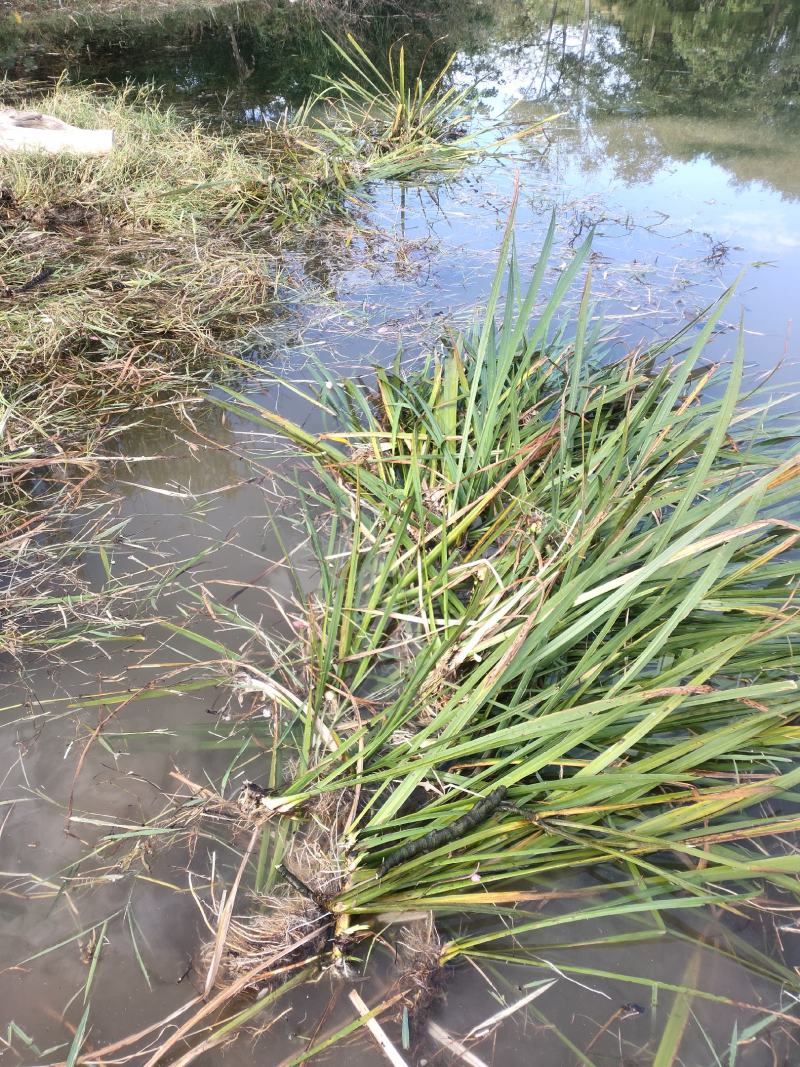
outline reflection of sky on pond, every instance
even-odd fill
[[[313,324],[309,335],[324,348],[327,341],[343,360],[392,358],[397,332],[412,338],[423,320],[443,314],[468,322],[484,299],[512,195],[514,175],[519,173],[520,195],[516,226],[521,262],[529,266],[536,259],[553,206],[558,214],[556,268],[595,224],[593,288],[623,343],[631,344],[670,332],[719,297],[743,269],[747,273],[724,318],[730,325],[745,313],[750,366],[770,367],[786,356],[785,342],[795,311],[796,282],[800,272],[800,136],[745,111],[680,115],[641,106],[624,70],[607,61],[622,49],[617,28],[593,25],[586,42],[587,64],[595,61],[599,41],[608,71],[583,83],[574,77],[559,96],[560,64],[581,51],[581,26],[557,28],[549,54],[542,33],[536,43],[489,45],[482,51],[461,53],[457,60],[457,84],[480,77],[483,117],[504,115],[522,128],[562,110],[548,130],[549,150],[541,156],[541,143],[513,145],[505,162],[470,171],[463,181],[428,193],[389,186],[372,191],[371,220],[406,250],[393,263],[391,245],[377,259],[357,261],[323,276],[354,315],[340,331],[329,316],[320,334]],[[726,359],[731,340],[716,338],[713,356]],[[357,324],[361,315],[370,323],[370,337],[359,336]]]
[[[515,174],[521,179],[515,232],[522,265],[529,268],[538,256],[553,206],[557,214],[557,244],[550,279],[595,224],[593,286],[600,308],[615,325],[625,343],[635,344],[675,329],[720,296],[743,268],[748,272],[724,319],[733,324],[745,312],[749,363],[767,368],[783,357],[788,324],[794,316],[796,281],[800,267],[800,203],[762,181],[741,182],[725,167],[705,156],[683,159],[649,149],[647,174],[607,148],[629,143],[634,124],[636,143],[653,141],[646,119],[618,119],[596,125],[559,120],[549,152],[542,158],[520,147],[505,163],[483,168],[480,175],[430,193],[389,186],[374,190],[370,220],[393,238],[372,261],[355,261],[318,279],[332,286],[340,302],[335,314],[327,307],[319,329],[312,318],[305,341],[319,344],[345,362],[393,358],[399,334],[414,348],[421,328],[443,316],[469,322],[484,300],[511,201]],[[731,346],[724,340],[713,351],[723,359]],[[347,314],[339,329],[334,319]]]

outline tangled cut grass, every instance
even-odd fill
[[[160,400],[187,400],[230,362],[222,343],[261,319],[278,277],[273,254],[248,248],[232,217],[230,233],[223,232],[226,215],[244,211],[244,201],[230,196],[237,175],[242,178],[242,157],[223,137],[209,137],[160,106],[153,91],[100,92],[60,85],[36,102],[39,108],[78,126],[113,126],[118,146],[107,160],[25,153],[4,158],[0,217],[0,421],[4,432],[0,460],[0,544],[7,624],[1,646],[11,651],[55,639],[61,626],[65,642],[86,626],[84,589],[79,566],[82,553],[100,550],[106,533],[98,525],[88,542],[74,530],[74,510],[108,442],[123,419]],[[215,191],[203,189],[184,202],[174,182],[202,185],[209,179]],[[5,85],[3,103],[20,104],[19,92]],[[99,610],[102,595],[88,598]],[[200,223],[200,212],[209,212],[207,224]]]
[[[347,789],[368,793],[337,841],[347,881],[328,905],[337,918],[329,961],[373,939],[389,916],[423,911],[452,933],[434,957],[435,970],[461,957],[542,968],[537,939],[558,926],[579,944],[585,925],[614,918],[619,934],[603,934],[602,944],[624,943],[629,927],[661,937],[684,909],[791,916],[800,900],[796,764],[800,622],[797,567],[798,429],[791,418],[769,418],[768,398],[741,398],[745,356],[740,337],[728,373],[702,360],[724,299],[678,360],[668,355],[687,335],[609,364],[589,317],[588,286],[571,333],[554,325],[563,295],[589,253],[588,243],[575,255],[534,323],[529,322],[544,276],[552,229],[531,285],[521,289],[516,263],[495,278],[485,319],[473,332],[459,337],[444,358],[409,376],[377,369],[377,390],[357,380],[331,385],[325,372],[313,400],[330,412],[330,431],[315,435],[233,391],[222,406],[290,438],[312,461],[335,516],[328,532],[308,521],[320,575],[321,620],[278,654],[271,676],[294,708],[301,769],[270,803],[280,827],[319,797]],[[737,941],[737,961],[786,989],[800,990],[797,977],[784,963]],[[577,889],[578,907],[560,902],[553,878],[580,870],[597,876],[597,886]],[[340,731],[332,693],[346,693],[362,718],[356,729]],[[472,931],[452,930],[452,916],[481,916]],[[578,965],[576,972],[604,980],[602,969]],[[686,996],[708,995],[693,983]],[[353,451],[371,448],[370,463]]]

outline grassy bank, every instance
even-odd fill
[[[225,359],[218,342],[235,335],[242,338],[250,324],[260,321],[280,273],[278,258],[282,241],[324,215],[345,209],[351,197],[373,180],[456,171],[474,151],[456,134],[467,113],[467,94],[441,90],[437,80],[430,96],[412,82],[406,99],[396,106],[401,89],[392,82],[365,87],[352,80],[329,85],[324,102],[312,101],[296,118],[240,134],[220,135],[161,106],[151,89],[106,93],[64,86],[35,101],[37,109],[84,128],[112,127],[116,146],[107,160],[25,153],[5,157],[0,212],[0,267],[4,303],[0,334],[4,379],[14,385],[6,425],[15,440],[35,413],[40,435],[61,439],[141,402],[149,392],[178,391]],[[20,96],[7,86],[3,103],[20,105]],[[325,117],[316,120],[314,108],[330,105]]]
[[[40,388],[34,399],[38,424],[58,440],[142,403],[150,392],[176,391],[196,374],[206,375],[221,355],[219,340],[257,320],[278,276],[268,232],[257,236],[252,216],[276,215],[270,162],[250,157],[237,140],[216,136],[164,109],[150,91],[133,91],[107,95],[65,86],[35,102],[37,108],[81,127],[113,127],[117,144],[111,156],[101,161],[23,153],[4,159],[0,270],[5,284],[2,344],[5,377],[25,396],[34,380]],[[30,414],[22,401],[11,411],[11,431]]]
[[[198,397],[205,383],[236,367],[234,340],[244,340],[249,327],[265,320],[280,275],[281,244],[320,218],[341,212],[373,180],[455,172],[477,151],[461,130],[469,111],[469,93],[449,91],[438,77],[428,88],[405,74],[398,53],[392,73],[385,78],[354,42],[341,54],[352,76],[329,84],[293,118],[239,133],[218,133],[163,106],[152,90],[131,88],[118,92],[59,85],[50,93],[29,100],[10,84],[3,86],[3,105],[30,105],[79,127],[114,129],[115,150],[100,160],[28,153],[5,156],[0,197],[0,363],[4,444],[0,537],[17,530],[30,503],[29,475],[68,455],[90,457],[124,417],[158,401]]]
[[[219,9],[231,8],[230,0],[156,0],[148,3],[143,0],[89,0],[58,2],[51,0],[15,0],[12,10],[8,17],[17,24],[22,24],[26,19],[77,20],[82,19],[88,21],[104,17],[126,18],[135,21],[154,21],[183,12],[212,14]],[[316,14],[346,18],[357,18],[371,7],[379,6],[372,0],[295,0],[299,11],[309,10]],[[259,5],[265,9],[286,9],[289,0],[255,0],[254,6]]]
[[[241,869],[252,863],[250,899],[226,898],[206,960],[214,1010],[234,1005],[242,991],[311,967],[366,965],[393,925],[435,917],[442,939],[428,925],[409,965],[374,1011],[421,1019],[454,959],[529,966],[535,982],[554,978],[540,954],[541,938],[558,929],[561,948],[665,936],[673,928],[689,943],[696,938],[682,914],[714,908],[722,918],[766,911],[789,923],[800,899],[796,751],[798,736],[797,498],[800,475],[796,426],[772,420],[758,396],[742,397],[744,354],[740,341],[725,372],[703,360],[725,300],[699,330],[609,365],[589,319],[588,284],[573,328],[559,328],[561,300],[587,259],[588,244],[572,259],[537,321],[530,322],[548,263],[549,241],[529,288],[521,288],[513,261],[501,310],[505,262],[495,280],[485,320],[437,362],[410,376],[378,370],[376,384],[325,381],[311,400],[329,412],[330,432],[315,436],[235,393],[223,405],[290,439],[311,458],[332,517],[326,529],[309,517],[308,532],[319,570],[319,592],[307,597],[300,574],[285,611],[297,635],[267,661],[245,668],[232,646],[236,689],[253,694],[237,761],[255,786],[230,799],[201,787],[166,827],[209,813],[211,840],[221,817],[243,819],[253,833]],[[655,1063],[675,1063],[691,998],[736,1003],[704,988],[696,970],[689,971],[656,1035]],[[695,940],[797,994],[798,975],[733,933],[716,944]],[[270,1006],[277,990],[204,1032],[220,1039]],[[596,984],[610,979],[602,967],[560,958],[561,970]],[[154,1065],[209,1014],[204,1006],[147,1062]],[[290,1063],[303,1063],[361,1023],[320,1036]],[[595,882],[560,893],[559,878],[578,871]],[[649,985],[654,999],[663,982],[635,977],[631,993]],[[237,620],[221,603],[210,608],[231,625]]]
[[[35,638],[27,620],[32,601],[48,591],[47,575],[68,572],[62,552],[52,568],[40,534],[61,538],[77,497],[68,490],[70,481],[82,481],[120,420],[156,401],[196,395],[203,382],[222,369],[228,357],[221,343],[259,319],[279,274],[269,247],[251,248],[246,226],[249,199],[244,189],[258,171],[235,142],[211,136],[159,107],[156,96],[147,92],[99,93],[63,86],[35,102],[40,109],[79,126],[114,128],[117,145],[110,159],[53,158],[32,154],[4,158],[0,215],[0,372],[3,381],[2,402],[3,440],[0,530],[8,603],[19,618],[16,643],[26,631]],[[4,103],[20,103],[18,94],[6,86]],[[36,538],[20,538],[21,532],[39,530]]]

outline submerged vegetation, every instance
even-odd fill
[[[540,952],[549,931],[563,927],[567,943],[587,944],[582,928],[601,919],[614,923],[598,944],[663,936],[686,910],[717,908],[723,933],[705,952],[733,953],[756,973],[772,975],[793,998],[800,990],[797,974],[725,931],[725,919],[749,913],[789,917],[798,906],[800,859],[791,837],[798,830],[798,713],[797,434],[752,393],[742,400],[744,352],[740,339],[728,372],[703,362],[724,299],[700,329],[611,363],[589,314],[588,277],[575,326],[559,321],[564,294],[587,260],[588,242],[573,258],[533,323],[552,243],[552,228],[531,282],[523,288],[514,258],[504,276],[510,228],[484,320],[417,372],[377,370],[374,384],[320,379],[320,394],[306,398],[326,411],[331,427],[316,435],[229,389],[223,407],[287,437],[312,459],[317,482],[303,495],[319,583],[311,596],[295,573],[295,597],[281,608],[295,635],[268,663],[229,652],[236,692],[251,695],[230,782],[240,766],[254,782],[230,799],[199,785],[157,824],[167,837],[229,822],[251,834],[230,894],[209,905],[216,920],[206,954],[206,992],[222,987],[147,1059],[154,1065],[203,1023],[204,1043],[222,1041],[320,967],[364,968],[393,924],[411,925],[399,942],[416,939],[416,956],[374,1011],[420,1023],[455,960],[526,965],[544,971],[543,995],[554,972]],[[701,986],[699,955],[679,993],[653,1062],[673,1063],[692,996],[726,1002]],[[365,1021],[319,1037],[291,1063],[304,1062]],[[207,611],[232,627],[244,620],[204,594]],[[556,973],[609,978],[601,967],[560,963]],[[558,880],[577,871],[589,881],[561,893]],[[276,636],[249,626],[257,645],[275,649]],[[768,1019],[784,1018],[777,1004],[759,1008]],[[247,989],[262,989],[260,998],[241,1007]],[[320,528],[319,503],[332,517]],[[457,916],[479,920],[463,931]]]

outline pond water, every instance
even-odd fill
[[[692,319],[744,272],[711,345],[713,358],[729,357],[742,315],[751,377],[771,372],[776,399],[792,394],[799,343],[793,329],[800,275],[800,3],[750,0],[570,4],[532,0],[418,1],[424,13],[408,18],[389,5],[361,26],[359,37],[374,57],[405,32],[410,52],[435,66],[454,49],[456,80],[480,83],[483,113],[523,125],[557,113],[544,141],[520,142],[502,158],[473,166],[459,182],[431,187],[377,186],[356,209],[352,226],[312,235],[289,252],[292,293],[253,339],[253,352],[296,381],[307,379],[310,354],[339,374],[393,359],[400,343],[408,360],[425,353],[448,324],[470,322],[485,299],[516,184],[520,190],[515,229],[522,268],[533,263],[554,210],[558,235],[551,280],[593,227],[592,285],[614,352],[667,335]],[[219,652],[166,629],[122,649],[107,644],[68,663],[34,662],[8,673],[2,724],[2,1001],[15,1063],[61,1061],[82,1012],[92,944],[102,941],[89,992],[92,1048],[153,1024],[187,1002],[199,943],[208,936],[185,874],[192,856],[154,850],[141,873],[120,866],[121,852],[98,856],[91,886],[73,865],[108,834],[133,832],[165,806],[175,768],[192,781],[220,782],[242,743],[227,728],[223,690],[186,685],[188,660],[195,660],[194,678],[212,678]],[[540,956],[559,983],[473,1050],[484,1062],[499,1064],[652,1064],[678,986],[695,965],[708,999],[693,1002],[678,1064],[762,1067],[800,1062],[794,1001],[780,977],[800,964],[798,930],[698,914],[666,926],[605,924],[542,941]],[[304,547],[279,480],[293,464],[267,439],[208,407],[194,407],[184,425],[155,415],[122,436],[119,454],[148,458],[121,468],[112,487],[129,522],[112,563],[119,574],[207,555],[192,566],[192,589],[204,587],[268,630],[284,625],[273,604],[290,590],[276,531],[302,564]],[[77,79],[156,80],[179,105],[199,105],[232,121],[255,122],[299,101],[337,60],[316,21],[294,9],[239,3],[143,21],[113,16],[47,22],[33,30],[11,19],[0,34],[1,63],[12,77],[49,77],[66,68]],[[349,1004],[326,978],[277,1006],[290,1009],[255,1046],[247,1040],[205,1054],[198,1063],[281,1062],[303,1050],[327,1010],[325,1029],[347,1022]],[[543,974],[489,965],[455,969],[433,1017],[453,1034],[462,1034]],[[209,618],[178,592],[159,601],[160,615],[213,641],[241,645],[245,631]],[[313,425],[313,416],[290,393],[255,378],[240,387]],[[329,1054],[330,1062],[385,1063],[368,1038]],[[370,1000],[392,979],[388,962],[359,989]],[[221,839],[215,861],[229,882],[236,858]],[[441,1049],[428,1044],[417,1061],[448,1062]],[[592,884],[577,877],[557,883],[564,890]],[[763,1030],[747,1031],[776,1011],[783,1014]],[[156,697],[146,691],[159,681],[169,692]],[[100,721],[102,741],[86,747]],[[101,561],[86,564],[100,582]]]

